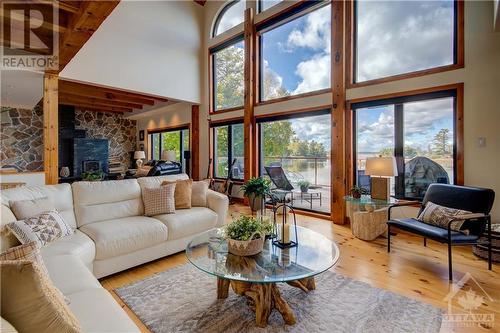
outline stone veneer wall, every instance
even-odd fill
[[[8,166],[15,167],[20,171],[43,171],[43,109],[40,103],[31,110],[6,107],[1,107],[0,144],[1,153],[0,156],[0,167],[6,167]]]
[[[21,172],[43,171],[43,111],[41,103],[31,110],[3,107],[1,109],[0,144],[0,167],[14,166]],[[109,139],[109,154],[119,158],[122,164],[127,167],[130,165],[130,151],[134,151],[136,147],[136,121],[123,118],[121,114],[105,113],[75,109],[75,128],[87,130],[87,137]]]
[[[109,156],[118,157],[124,167],[129,167],[130,163],[130,152],[136,150],[136,141],[137,125],[135,120],[124,119],[121,114],[111,113],[105,113],[75,109],[75,125],[76,129],[82,129],[87,130],[87,137],[97,139],[108,139],[109,143]]]

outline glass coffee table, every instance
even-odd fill
[[[298,246],[286,249],[281,249],[273,245],[271,240],[266,240],[263,251],[255,256],[243,257],[230,254],[227,249],[227,243],[221,236],[221,229],[213,229],[197,236],[188,245],[186,251],[188,260],[197,268],[207,273],[217,277],[217,298],[221,299],[228,298],[229,285],[235,293],[248,298],[250,307],[256,312],[256,324],[260,327],[266,327],[272,310],[276,309],[280,312],[286,324],[291,325],[296,323],[295,315],[286,301],[281,295],[277,283],[286,283],[307,292],[315,289],[315,283],[314,276],[327,270],[336,264],[339,258],[339,250],[336,244],[321,234],[305,228],[297,226]],[[290,237],[294,240],[294,228]]]

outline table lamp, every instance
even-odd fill
[[[147,158],[146,157],[145,152],[141,150],[142,151],[135,151],[134,154],[134,159],[136,159],[136,162],[137,168],[141,168],[143,164],[143,159]]]
[[[380,157],[367,158],[366,162],[365,175],[371,175],[371,197],[374,199],[384,200],[388,201],[390,197],[390,183],[389,178],[392,177],[397,176],[397,168],[396,159],[393,157],[384,157],[380,156]]]
[[[176,161],[176,152],[172,150],[162,151],[162,160],[165,161]]]

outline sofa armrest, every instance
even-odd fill
[[[217,227],[221,227],[225,224],[228,211],[229,203],[229,198],[225,195],[209,189],[207,192],[207,206],[212,210],[217,213],[218,216]]]

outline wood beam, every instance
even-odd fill
[[[44,79],[43,111],[43,127],[44,149],[44,161],[45,183],[48,184],[58,184],[58,104],[58,76],[51,74],[45,74]]]
[[[331,217],[334,223],[339,224],[343,224],[345,220],[345,206],[343,197],[345,196],[346,192],[345,155],[345,106],[346,102],[345,95],[345,68],[344,64],[345,60],[344,45],[344,25],[345,1],[333,1],[331,6],[332,10],[332,70],[331,76],[332,80],[333,109],[332,114],[331,156],[332,158],[331,176],[332,184],[331,189],[332,193],[331,204]]]
[[[256,176],[255,172],[257,163],[256,158],[255,144],[256,136],[256,127],[254,113],[254,81],[255,44],[256,38],[254,22],[254,15],[253,8],[247,8],[245,11],[244,34],[245,45],[244,64],[244,180],[247,181],[251,178]]]
[[[124,112],[131,112],[134,110],[130,108],[116,107],[115,107],[110,106],[93,104],[90,103],[76,102],[62,97],[59,99],[59,103],[65,105],[71,105],[77,107],[84,108],[82,109],[100,110],[105,111]]]
[[[199,180],[200,170],[200,157],[199,152],[200,130],[199,107],[199,105],[192,105],[191,112],[191,163],[192,167],[191,168],[191,178],[195,180]]]
[[[141,109],[143,108],[142,104],[133,103],[127,102],[120,102],[108,99],[104,99],[92,97],[86,97],[68,93],[62,93],[60,90],[60,98],[70,100],[75,102],[75,103],[79,102],[83,103],[114,107],[122,107],[136,109]]]

